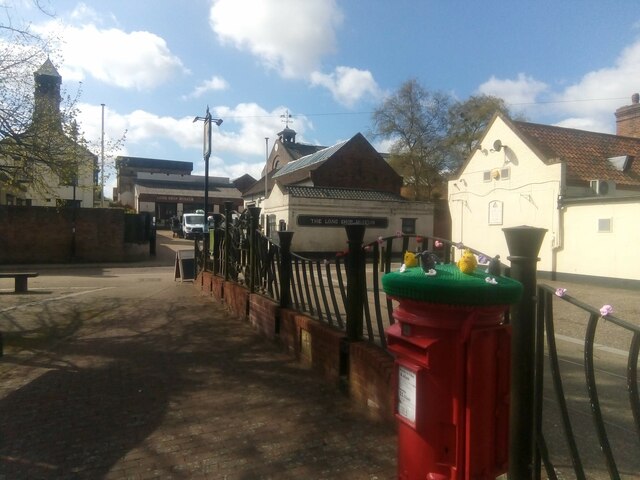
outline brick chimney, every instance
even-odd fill
[[[638,137],[640,138],[640,94],[634,93],[631,98],[631,105],[621,107],[617,109],[615,113],[617,130],[616,133],[621,136]]]

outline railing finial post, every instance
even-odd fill
[[[509,478],[515,480],[529,480],[534,478],[535,467],[537,433],[535,390],[536,338],[536,273],[539,251],[547,230],[528,226],[503,228],[510,256],[510,276],[523,284],[522,300],[518,303],[512,306],[510,319],[512,328],[511,357],[511,387],[509,441]]]
[[[259,221],[259,217],[261,209],[260,207],[251,206],[249,209],[249,233],[248,231],[249,239],[249,278],[248,285],[250,293],[254,293],[256,281],[257,259],[257,230]]]
[[[278,231],[277,233],[279,238],[280,252],[279,272],[281,285],[280,292],[280,302],[279,306],[282,308],[289,308],[291,305],[291,288],[292,268],[291,245],[294,232],[290,231]]]
[[[209,227],[213,229],[213,244],[211,245],[213,261],[212,268],[212,273],[215,275],[219,274],[221,269],[220,254],[220,248],[221,240],[220,236],[221,222],[222,215],[218,213],[213,213],[213,227]]]
[[[346,330],[348,341],[356,341],[362,339],[363,331],[363,307],[364,297],[365,263],[364,252],[362,248],[365,230],[365,226],[359,225],[345,226],[348,239],[348,246],[349,250],[346,267],[347,283]]]
[[[233,202],[229,201],[224,201],[225,219],[224,246],[224,280],[229,282],[230,278],[230,261],[231,247],[230,243],[231,237],[230,233],[231,231],[231,222],[232,208]]]

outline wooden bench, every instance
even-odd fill
[[[36,272],[16,272],[10,273],[0,272],[0,278],[15,278],[15,293],[26,293],[28,290],[28,278],[36,277],[40,274]]]

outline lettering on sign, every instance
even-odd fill
[[[398,414],[412,423],[415,423],[416,417],[416,402],[417,380],[417,373],[403,366],[399,366],[398,373]]]
[[[198,198],[189,196],[166,195],[144,194],[144,193],[139,195],[139,201],[158,202],[185,203],[193,203],[199,200]]]
[[[195,201],[194,197],[174,196],[157,196],[156,200],[159,201],[181,202],[193,202]]]
[[[307,215],[299,215],[297,218],[297,225],[301,226],[336,227],[355,226],[357,225],[372,228],[388,228],[388,218],[384,217],[359,217],[337,216]]]

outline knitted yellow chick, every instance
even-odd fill
[[[418,266],[419,260],[415,253],[408,251],[406,251],[404,255],[404,259],[403,264],[404,262],[405,267],[409,268]]]
[[[477,266],[477,261],[473,253],[469,249],[465,249],[462,254],[461,258],[458,260],[457,265],[461,272],[466,274],[470,274],[474,271]]]
[[[405,262],[401,265],[400,270],[401,273],[406,272],[408,267],[409,268],[418,266],[418,257],[413,253],[409,251],[406,251],[404,255],[403,262]]]

